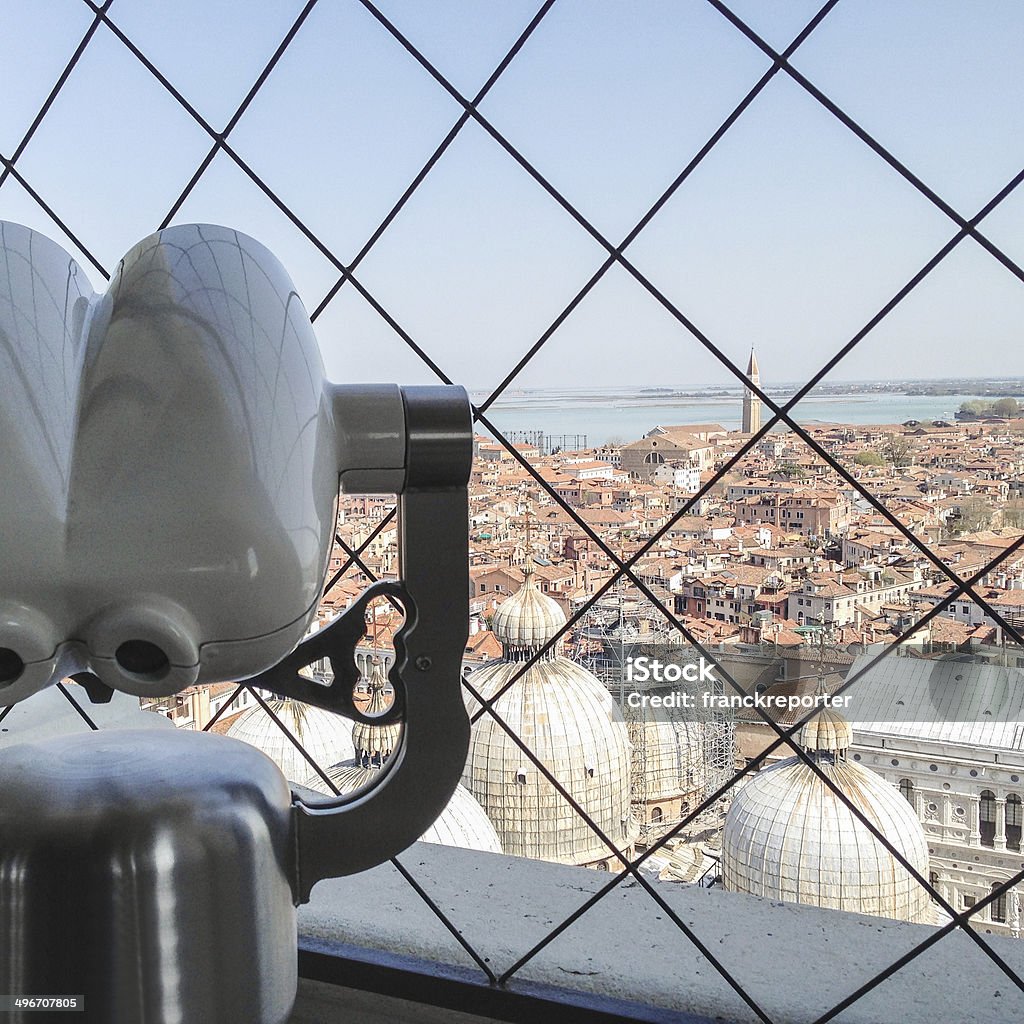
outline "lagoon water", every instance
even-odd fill
[[[727,429],[740,428],[741,398],[738,393],[720,397],[676,398],[630,389],[539,389],[505,394],[490,408],[486,416],[501,431],[542,431],[548,435],[585,435],[591,447],[611,440],[627,442],[638,439],[655,426],[694,423],[717,423]],[[893,424],[912,419],[924,421],[943,419],[951,421],[960,404],[977,396],[963,395],[912,396],[886,393],[810,395],[792,410],[793,418],[805,425],[824,422]],[[762,423],[769,418],[768,409],[762,410]],[[473,401],[482,401],[485,396],[473,394]],[[785,400],[773,395],[780,404]]]

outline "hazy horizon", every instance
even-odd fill
[[[569,392],[597,393],[604,389],[617,391],[634,390],[680,391],[689,390],[709,391],[729,389],[738,393],[742,392],[742,385],[734,379],[697,385],[680,384],[675,385],[658,382],[621,383],[573,386],[569,385],[520,385],[513,382],[505,393],[562,391]],[[811,395],[822,386],[853,385],[881,385],[959,383],[983,382],[994,383],[1005,383],[1024,382],[1024,375],[1000,377],[986,375],[974,377],[960,376],[844,379],[830,377],[812,390]],[[767,391],[780,388],[801,388],[805,381],[767,379],[761,374],[761,387]],[[467,389],[474,395],[488,390],[486,385],[473,386],[466,384]]]

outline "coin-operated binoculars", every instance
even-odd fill
[[[468,621],[467,487],[471,458],[471,414],[462,388],[328,384],[309,319],[285,270],[263,246],[236,231],[201,224],[168,228],[136,245],[121,262],[105,293],[94,294],[79,266],[54,242],[19,225],[0,223],[0,706],[17,702],[64,676],[79,679],[97,699],[113,690],[156,698],[217,680],[241,680],[363,721],[403,721],[401,744],[371,790],[317,803],[293,793],[275,764],[254,748],[226,737],[166,729],[104,731],[12,745],[0,750],[0,994],[84,994],[86,1019],[104,1024],[279,1024],[289,1015],[296,989],[296,911],[317,881],[375,866],[414,842],[444,808],[463,770],[470,730],[459,688]],[[320,599],[336,525],[339,478],[342,491],[399,494],[400,580],[372,585],[340,619],[303,641]],[[367,603],[383,595],[401,604],[406,620],[395,638],[394,704],[385,717],[367,719],[354,704],[356,642],[363,636]],[[334,681],[324,686],[300,670],[329,658]],[[41,1019],[14,1011],[12,1023]]]

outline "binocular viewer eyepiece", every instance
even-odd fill
[[[312,327],[285,271],[270,253],[255,241],[228,229],[198,225],[169,228],[138,244],[123,258],[105,294],[94,295],[79,267],[58,245],[26,229],[7,223],[0,228],[10,294],[0,297],[0,371],[17,385],[0,394],[0,574],[0,706],[18,701],[60,677],[89,671],[111,688],[142,696],[167,696],[195,683],[255,677],[297,646],[316,611],[335,534],[338,490],[379,493],[466,487],[472,445],[468,399],[461,387],[400,387],[394,384],[334,385],[326,381]],[[26,323],[22,295],[47,296],[33,306],[34,323]]]

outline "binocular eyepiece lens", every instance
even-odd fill
[[[14,682],[18,679],[24,669],[25,665],[21,657],[13,649],[0,647],[0,687]]]
[[[159,676],[169,669],[170,663],[166,653],[158,646],[150,642],[142,640],[130,640],[120,644],[115,653],[115,659],[123,671],[139,676]]]

